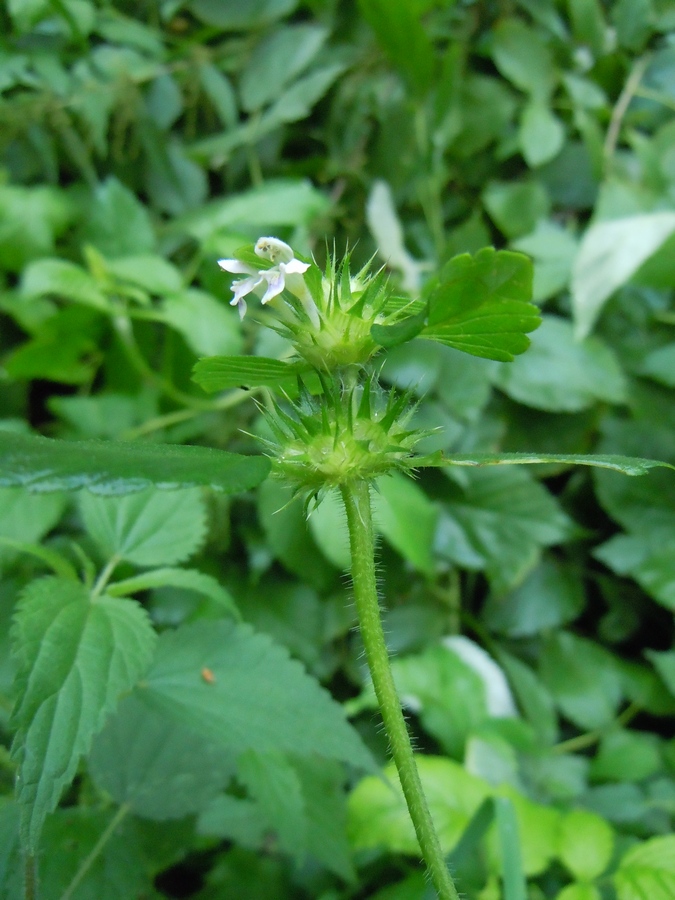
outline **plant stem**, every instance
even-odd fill
[[[27,853],[25,857],[24,868],[24,896],[25,900],[36,900],[37,896],[37,883],[36,860],[33,854]]]
[[[357,480],[342,486],[341,492],[346,511],[350,540],[353,588],[361,632],[373,684],[408,808],[431,879],[441,900],[459,900],[457,891],[448,870],[422,787],[404,717],[393,679],[381,619],[377,594],[374,557],[374,534],[368,481]]]

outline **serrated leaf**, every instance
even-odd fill
[[[129,596],[138,592],[166,586],[182,588],[195,591],[212,600],[225,612],[232,614],[236,618],[240,618],[240,613],[231,595],[219,583],[215,578],[200,571],[180,568],[161,568],[138,575],[109,585],[106,592],[111,596]]]
[[[619,900],[670,900],[675,894],[675,835],[656,837],[631,847],[623,857],[614,876],[614,882]]]
[[[610,454],[587,455],[583,454],[545,454],[505,453],[499,454],[479,453],[468,455],[452,455],[444,456],[440,454],[417,460],[419,467],[443,467],[448,466],[475,467],[505,465],[527,465],[553,463],[590,466],[613,470],[629,476],[645,475],[650,469],[664,467],[675,469],[671,464],[654,460]]]
[[[428,292],[429,312],[427,326],[419,333],[423,337],[435,340],[476,356],[508,362],[526,350],[530,343],[525,334],[536,329],[540,323],[539,310],[529,302],[532,295],[532,262],[520,253],[484,248],[474,255],[463,254],[450,260]]]
[[[17,662],[16,690],[17,698],[12,721],[17,730],[12,751],[19,763],[17,796],[22,809],[22,838],[28,847],[34,850],[46,816],[55,808],[61,793],[74,777],[80,757],[88,751],[93,736],[101,727],[122,693],[130,689],[150,663],[156,638],[146,614],[135,602],[103,596],[92,601],[83,585],[53,576],[34,581],[25,591],[18,605],[12,632],[13,651]]]
[[[193,380],[209,393],[227,389],[240,387],[249,388],[260,386],[275,388],[295,387],[296,375],[309,371],[309,367],[264,357],[244,356],[215,356],[198,360],[193,369]]]
[[[57,523],[63,513],[66,502],[66,497],[57,493],[49,496],[29,494],[26,490],[7,488],[0,488],[0,537],[7,540],[0,548],[0,570],[3,563],[14,555],[9,542],[18,542],[22,544],[32,544],[42,539]],[[3,432],[0,436],[0,447],[5,436]],[[23,547],[14,547],[15,551]]]
[[[85,487],[94,494],[120,495],[138,491],[152,485],[166,489],[185,488],[200,485],[229,493],[242,492],[255,486],[267,477],[272,463],[265,457],[249,457],[208,448],[171,445],[135,444],[127,442],[59,441],[32,435],[4,432],[0,437],[0,486],[22,486],[34,491],[76,490]]]
[[[142,694],[137,692],[125,698],[94,740],[88,763],[91,776],[98,787],[109,794],[119,804],[128,804],[135,813],[143,817],[158,820],[174,819],[198,812],[223,789],[234,773],[234,760],[223,753],[222,747],[172,719],[163,715],[144,702]]]
[[[367,768],[372,766],[372,757],[346,720],[343,711],[298,662],[290,659],[286,650],[264,635],[253,632],[249,626],[219,621],[194,623],[162,635],[154,664],[138,690],[146,703],[234,752],[278,750],[304,754],[313,753]],[[201,673],[206,667],[211,675],[206,681]]]
[[[206,536],[206,511],[200,489],[161,492],[151,489],[122,497],[100,497],[84,491],[79,498],[79,506],[86,530],[93,538],[106,559],[116,557],[141,566],[171,565],[184,561],[198,549]]]

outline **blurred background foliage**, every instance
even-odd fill
[[[229,308],[229,283],[214,263],[262,234],[273,234],[323,262],[329,249],[387,265],[401,290],[414,293],[430,273],[454,255],[490,245],[521,250],[535,262],[535,297],[545,317],[528,353],[509,364],[492,363],[420,339],[389,352],[381,378],[418,395],[417,424],[435,429],[424,449],[628,453],[675,462],[675,4],[672,0],[238,0],[8,0],[0,12],[0,429],[62,437],[189,443],[257,453],[258,413],[243,390],[208,397],[189,378],[197,357],[248,352],[281,357],[289,350],[282,340]],[[675,730],[675,650],[675,485],[668,471],[637,478],[550,466],[449,471],[383,479],[376,499],[387,634],[421,760],[423,779],[448,852],[486,796],[509,796],[515,805],[530,900],[668,900],[675,895]],[[219,731],[211,745],[139,708],[133,694],[100,737],[43,837],[41,896],[98,900],[139,897],[420,900],[426,890],[406,812],[385,780],[287,745],[235,753]],[[256,631],[234,654],[244,670],[270,636],[342,702],[379,764],[387,758],[345,589],[346,535],[337,501],[330,497],[307,521],[284,487],[270,481],[236,500],[189,494],[181,506],[148,512],[162,543],[188,546],[195,576],[137,583],[134,590],[169,646],[174,628],[186,628],[183,652],[198,660],[210,623],[232,602]],[[85,501],[0,487],[0,536],[57,549],[80,566],[84,554],[105,562],[106,541]],[[0,730],[8,747],[13,670],[6,633],[17,595],[44,567],[40,560],[0,547]],[[11,800],[14,763],[0,751],[0,897],[18,897],[16,810]],[[453,857],[463,896],[489,900],[502,898],[498,844],[490,833],[477,852]],[[182,561],[181,554],[132,551],[121,574]],[[74,888],[71,880],[103,833],[106,845]],[[295,712],[300,732],[313,716],[310,702]],[[161,802],[183,789],[191,802]]]

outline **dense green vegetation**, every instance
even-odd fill
[[[400,470],[379,479],[373,500],[385,631],[431,811],[462,897],[479,900],[669,900],[675,895],[675,649],[675,472],[663,466],[639,475],[569,464],[569,455],[675,460],[675,0],[362,0],[357,4],[327,0],[7,0],[0,23],[0,900],[118,900],[169,897],[226,900],[432,900],[412,826],[389,758],[346,577],[350,562],[347,528],[337,489],[304,507],[286,483],[267,476],[273,393],[282,417],[305,379],[297,402],[305,413],[330,393],[306,363],[289,362],[289,338],[274,331],[275,313],[252,298],[241,321],[218,258],[255,260],[251,246],[263,234],[281,238],[317,273],[349,253],[351,273],[386,266],[387,314],[364,339],[388,348],[371,369],[387,393],[410,390],[411,427],[424,430],[415,480]],[[520,329],[478,339],[457,297],[471,305],[479,293],[485,304],[506,302]],[[537,465],[474,465],[484,454],[527,454]],[[460,286],[433,321],[433,301],[451,280]],[[541,326],[529,305],[530,257]],[[616,470],[641,471],[640,463],[604,461]]]

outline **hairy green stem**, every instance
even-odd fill
[[[360,628],[373,684],[408,808],[429,873],[440,900],[459,900],[457,891],[448,870],[422,787],[404,717],[393,679],[381,619],[377,593],[374,557],[374,534],[368,481],[358,480],[342,486],[341,490],[346,512],[350,538],[352,581]]]

